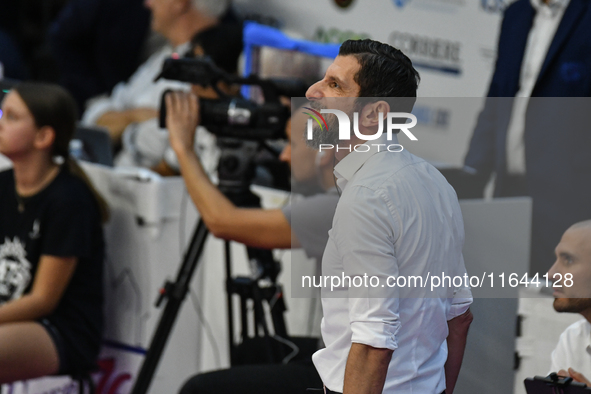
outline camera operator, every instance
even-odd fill
[[[167,117],[166,122],[169,133],[170,144],[176,154],[189,194],[210,232],[217,237],[242,243],[248,246],[264,248],[289,248],[293,245],[301,245],[298,232],[292,233],[289,220],[281,209],[262,209],[238,208],[229,199],[225,197],[209,179],[201,164],[198,156],[193,147],[196,128],[199,124],[199,106],[198,99],[194,94],[182,92],[172,92],[166,96]],[[316,159],[317,152],[306,146],[303,137],[306,119],[304,115],[298,113],[287,128],[287,133],[293,143],[285,148],[280,157],[281,160],[291,164],[293,157],[297,157],[298,163],[307,163],[309,166],[299,165],[291,170],[296,181],[317,181],[325,191],[335,186],[332,171],[333,158],[329,153]],[[321,227],[329,231],[335,206],[328,212]],[[324,196],[336,205],[338,197],[335,193],[329,193]],[[318,200],[320,195],[309,199]]]
[[[166,96],[167,117],[166,122],[169,132],[170,144],[177,156],[182,174],[192,199],[211,233],[220,238],[241,242],[248,246],[266,248],[287,248],[301,246],[309,257],[314,257],[319,262],[327,240],[338,198],[332,172],[334,157],[330,150],[321,155],[306,145],[304,138],[306,116],[300,112],[293,115],[286,128],[286,133],[291,142],[280,155],[280,159],[292,165],[292,174],[295,180],[301,182],[317,182],[327,193],[301,198],[297,204],[279,209],[268,209],[238,208],[212,184],[202,166],[196,152],[192,148],[196,128],[199,123],[199,102],[195,95],[182,92],[173,92]],[[212,392],[222,393],[232,391],[239,386],[243,392],[258,392],[262,390],[301,393],[308,387],[316,387],[322,383],[310,360],[300,363],[241,366],[194,376],[181,388],[181,393]],[[303,220],[292,223],[291,217],[296,215]]]

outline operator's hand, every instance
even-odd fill
[[[559,376],[572,377],[575,381],[586,384],[589,387],[591,387],[591,383],[585,376],[569,367],[568,372],[564,370],[560,370],[558,373]]]
[[[199,124],[199,104],[197,96],[191,93],[177,91],[167,94],[165,99],[166,107],[166,125],[169,132],[169,138],[170,144],[174,151],[178,155],[184,152],[193,151],[196,128]]]

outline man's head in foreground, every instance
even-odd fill
[[[359,112],[359,128],[362,134],[375,133],[387,112],[410,112],[414,103],[420,78],[418,72],[413,68],[411,60],[399,50],[387,44],[367,39],[363,40],[346,40],[340,48],[339,54],[326,72],[324,78],[310,87],[305,95],[311,102],[311,107],[317,110],[329,108],[342,110],[353,120],[352,112]],[[338,140],[338,122],[335,115],[325,114],[328,127],[328,133],[314,126],[314,139],[310,145],[317,147],[321,144],[336,144]],[[380,100],[380,98],[402,98],[399,100]],[[379,112],[383,114],[382,118],[379,117]]]
[[[564,233],[559,244],[555,247],[556,261],[548,272],[548,277],[553,282],[554,308],[558,312],[580,313],[589,321],[591,321],[591,219],[573,225]]]

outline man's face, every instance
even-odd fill
[[[178,1],[174,0],[144,0],[144,5],[150,10],[152,15],[151,22],[151,29],[156,32],[161,34],[168,38],[167,34],[175,22],[176,18],[177,5]]]
[[[310,86],[306,93],[306,99],[313,101],[318,101],[324,98],[343,97],[358,97],[360,89],[359,85],[355,82],[354,78],[360,68],[360,64],[354,56],[337,56],[334,61],[327,70],[323,79]]]
[[[327,70],[323,79],[311,86],[306,93],[306,98],[310,101],[310,105],[313,109],[317,110],[329,108],[332,109],[339,109],[350,115],[351,120],[355,102],[359,94],[360,88],[354,78],[361,66],[354,56],[337,56],[332,64]],[[320,126],[316,124],[313,125],[313,140],[307,142],[313,147],[317,148],[322,144],[330,144],[334,145],[338,144],[338,121],[336,116],[332,114],[323,114],[328,127],[328,132],[324,132]]]
[[[554,303],[554,309],[559,312],[570,312],[574,313],[591,312],[591,227],[571,227],[564,234],[560,242],[555,249],[556,259],[554,264],[548,272],[549,279],[555,281],[554,285],[563,287],[553,287],[555,300]],[[568,281],[570,277],[573,281]]]

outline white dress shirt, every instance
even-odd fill
[[[561,335],[557,346],[551,356],[551,372],[557,372],[560,370],[567,370],[572,367],[575,371],[582,373],[587,379],[591,379],[591,325],[587,320],[583,319],[568,327]]]
[[[406,151],[396,153],[378,149],[374,144],[391,144],[397,141],[387,141],[385,133],[380,139],[367,142],[372,147],[367,153],[351,152],[335,168],[337,183],[342,190],[322,262],[322,275],[377,276],[383,281],[386,277],[435,274],[464,275],[465,269],[462,254],[464,238],[463,220],[455,191],[432,165]],[[406,298],[398,288],[346,287],[322,289],[322,302],[323,308],[322,335],[326,347],[313,354],[313,361],[326,387],[335,392],[343,392],[345,367],[352,342],[394,350],[384,387],[384,393],[441,393],[445,388],[444,364],[447,358],[446,338],[448,334],[447,321],[465,312],[472,301],[469,289],[455,289],[454,299],[434,297]]]
[[[513,105],[511,119],[508,127],[506,143],[507,171],[511,174],[525,174],[525,157],[524,136],[526,112],[529,100],[549,48],[569,1],[570,0],[549,0],[547,5],[543,0],[531,0],[531,4],[536,11],[532,27],[529,33],[520,73],[520,87]]]

